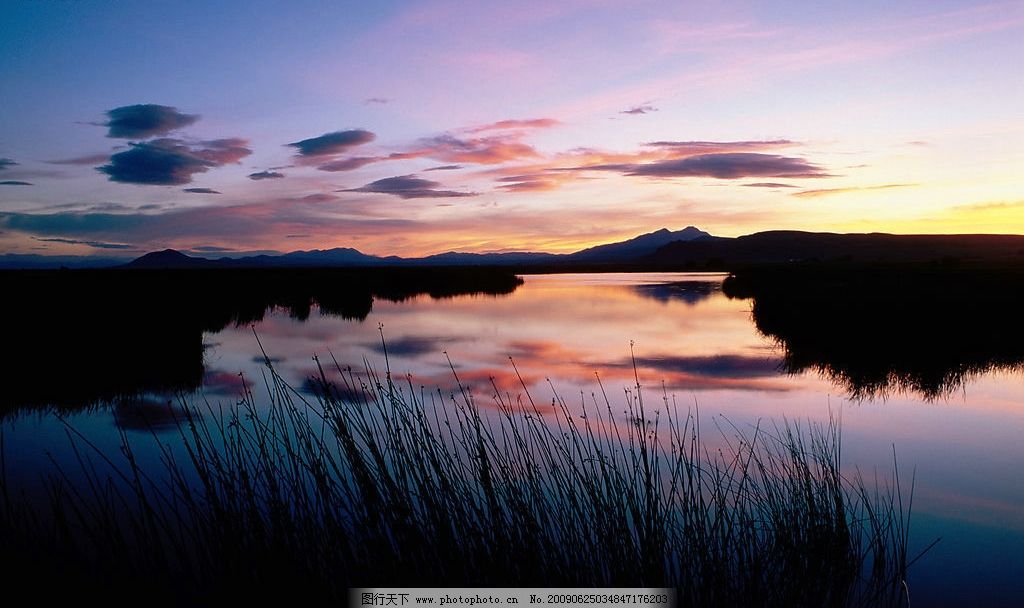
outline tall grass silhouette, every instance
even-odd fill
[[[317,361],[316,399],[294,389],[276,373],[269,358],[260,390],[249,384],[234,407],[181,402],[179,436],[183,451],[164,443],[161,467],[141,466],[124,431],[120,454],[105,454],[74,428],[69,429],[79,468],[55,466],[42,507],[17,494],[4,474],[0,510],[0,544],[14,585],[60,580],[37,588],[37,597],[140,592],[155,603],[187,604],[245,600],[344,600],[350,586],[675,586],[679,605],[835,606],[904,604],[908,556],[910,507],[894,471],[889,483],[848,477],[840,470],[841,430],[837,419],[824,424],[769,423],[743,430],[718,419],[715,442],[705,437],[698,411],[681,408],[665,394],[652,406],[637,379],[618,404],[607,396],[598,377],[594,394],[571,406],[553,390],[550,403],[536,403],[525,385],[517,398],[496,390],[483,406],[456,378],[454,391],[418,389],[413,381]]]

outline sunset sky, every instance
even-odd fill
[[[666,227],[697,226],[716,235],[735,236],[768,229],[913,233],[1024,233],[1024,1],[690,2],[567,0],[376,2],[118,2],[95,0],[3,0],[0,9],[0,253],[130,255],[170,247],[205,255],[345,246],[376,254],[420,255],[448,251],[569,251]]]

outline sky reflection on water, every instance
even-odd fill
[[[264,361],[254,331],[282,377],[299,390],[311,391],[309,377],[316,374],[315,354],[330,370],[333,360],[362,374],[367,365],[383,376],[387,365],[396,379],[444,394],[456,390],[455,374],[482,407],[494,403],[495,388],[512,404],[527,391],[539,404],[550,404],[554,389],[572,407],[602,401],[597,376],[614,406],[625,403],[624,393],[639,377],[648,403],[661,408],[664,396],[680,410],[698,408],[708,437],[727,422],[744,429],[789,420],[827,420],[830,413],[843,417],[843,459],[850,475],[859,471],[866,477],[891,470],[894,445],[902,474],[916,474],[914,511],[922,516],[929,537],[914,536],[918,550],[939,535],[948,537],[933,550],[938,558],[921,562],[915,575],[928,582],[917,593],[940,601],[945,586],[968,584],[949,574],[949,568],[986,565],[986,579],[994,590],[1013,594],[1024,534],[1024,485],[1017,471],[1024,458],[1024,382],[1019,371],[994,371],[971,379],[961,390],[932,402],[910,393],[897,393],[878,400],[850,401],[842,388],[813,372],[785,373],[782,348],[759,334],[751,318],[751,301],[727,298],[721,291],[722,275],[697,274],[527,275],[525,284],[509,295],[479,295],[440,299],[418,296],[400,303],[377,299],[367,319],[360,321],[312,313],[304,322],[275,311],[254,326],[231,327],[205,335],[203,395],[212,403],[233,403],[245,381],[260,394]],[[60,422],[46,413],[4,421],[5,439],[14,464],[28,470],[45,461],[44,452],[50,450],[58,460],[67,456]],[[68,414],[69,422],[115,450],[118,426],[133,436],[149,433],[130,402]],[[148,395],[142,404],[156,413],[169,395]]]

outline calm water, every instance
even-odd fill
[[[666,396],[680,409],[699,408],[702,423],[709,429],[726,419],[740,428],[775,419],[826,421],[830,414],[843,417],[843,461],[849,472],[891,471],[894,445],[903,481],[916,474],[911,554],[941,535],[942,541],[911,571],[911,601],[919,605],[1008,604],[1024,600],[1024,435],[1024,377],[1011,366],[969,376],[964,384],[938,398],[907,391],[867,400],[849,400],[849,387],[813,370],[794,374],[785,372],[782,348],[760,334],[752,319],[750,300],[730,299],[722,293],[723,274],[662,274],[546,275],[525,277],[525,284],[507,296],[482,295],[435,299],[423,295],[400,302],[376,300],[367,318],[358,320],[320,314],[316,309],[303,321],[276,310],[253,327],[278,372],[295,387],[305,387],[316,368],[312,356],[362,370],[366,364],[383,374],[387,365],[395,377],[409,377],[413,386],[450,391],[457,377],[482,406],[492,402],[495,389],[515,400],[528,392],[538,403],[550,402],[554,390],[571,404],[593,399],[599,378],[613,403],[639,378],[649,400]],[[243,382],[262,383],[263,358],[252,327],[246,325],[203,334],[203,396],[211,402],[233,403]],[[10,416],[3,421],[8,467],[29,481],[51,457],[60,461],[70,458],[63,424],[42,410]],[[137,405],[98,406],[68,414],[67,420],[101,446],[116,449],[119,428],[144,443],[149,432]],[[141,401],[157,405],[169,395],[154,393]]]

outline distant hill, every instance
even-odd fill
[[[9,253],[0,255],[0,269],[48,269],[64,267],[69,268],[98,268],[119,266],[125,264],[128,258],[122,258],[91,256],[56,256],[33,254],[14,254]]]
[[[353,248],[335,248],[327,250],[296,251],[275,257],[279,264],[310,266],[362,266],[388,264],[398,262],[402,259],[396,256],[381,257],[365,254]],[[253,259],[243,257],[240,261]],[[261,256],[261,258],[269,258],[272,256]]]
[[[192,257],[173,249],[166,249],[161,251],[148,253],[124,265],[123,268],[146,269],[171,269],[194,268],[204,268],[214,266],[215,262],[202,258]]]
[[[907,262],[991,260],[1024,260],[1024,235],[897,235],[882,233],[845,234],[792,231],[768,231],[734,238],[702,239],[666,244],[644,258],[646,262],[657,264],[686,264],[705,265],[711,263],[721,266],[750,263],[768,263],[808,261]]]
[[[515,252],[493,253],[462,253],[453,251],[419,258],[405,260],[408,264],[419,265],[500,265],[546,263],[556,262],[565,259],[565,255],[537,252]]]
[[[213,260],[190,256],[174,250],[149,253],[127,264],[127,268],[184,268],[215,267],[233,268],[427,266],[535,265],[553,268],[578,265],[633,264],[657,266],[685,266],[727,268],[740,264],[809,261],[906,262],[1024,259],[1024,235],[896,235],[881,233],[845,234],[792,231],[769,231],[733,238],[717,237],[691,226],[677,232],[663,229],[624,241],[596,246],[569,254],[557,254],[530,252],[482,253],[449,252],[420,258],[382,257],[365,254],[353,248],[301,251],[278,255],[264,255]]]
[[[1024,262],[1024,235],[897,235],[882,233],[839,234],[796,231],[767,231],[734,238],[714,236],[693,226],[679,230],[662,229],[623,241],[595,246],[568,254],[533,252],[471,253],[453,251],[417,258],[369,255],[352,248],[299,251],[282,254],[265,254],[236,258],[211,259],[190,255],[171,249],[149,253],[125,264],[123,260],[85,256],[0,255],[0,268],[108,267],[123,264],[127,268],[171,269],[176,268],[231,268],[431,266],[533,266],[553,269],[576,266],[597,269],[610,264],[627,264],[636,267],[685,267],[727,269],[737,265],[799,261],[915,262],[985,260],[1014,260]]]
[[[626,241],[601,245],[585,249],[568,255],[567,259],[574,261],[596,262],[625,261],[652,254],[661,247],[674,242],[687,242],[698,240],[715,239],[710,234],[691,225],[681,230],[673,231],[664,228],[654,232],[641,235]]]
[[[558,254],[535,252],[467,253],[452,251],[419,258],[383,257],[366,254],[352,248],[337,248],[326,250],[297,251],[279,255],[261,255],[238,258],[223,257],[215,260],[190,256],[172,249],[147,254],[125,265],[126,268],[183,268],[206,267],[240,268],[259,267],[337,267],[524,265],[538,264],[549,265],[591,263],[627,263],[652,254],[661,246],[676,241],[704,240],[717,238],[692,226],[676,231],[663,229],[624,241],[601,245],[570,254]]]

